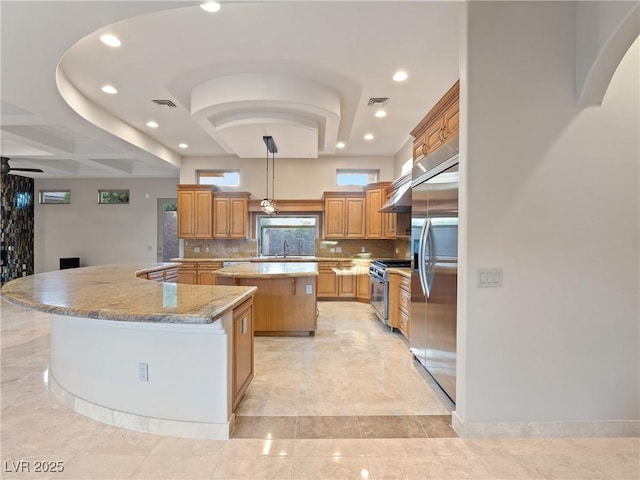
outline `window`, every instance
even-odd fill
[[[317,216],[287,216],[279,215],[275,217],[263,216],[258,216],[258,228],[260,255],[267,256],[284,255],[286,241],[286,254],[294,256],[311,256],[315,255],[315,241],[318,236],[317,231],[317,227],[319,223]]]
[[[70,204],[70,190],[57,190],[53,191],[45,190],[39,190],[39,204]]]
[[[379,170],[351,170],[337,169],[337,186],[364,186],[370,183],[376,183],[378,180]]]
[[[240,175],[238,170],[197,170],[197,184],[236,187],[240,186]]]
[[[129,204],[129,190],[98,190],[98,204]]]
[[[401,175],[404,175],[412,171],[413,165],[413,158],[409,158],[406,162],[404,162],[402,166]]]

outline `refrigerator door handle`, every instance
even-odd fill
[[[427,280],[425,268],[425,248],[427,240],[431,227],[431,221],[428,217],[423,225],[420,237],[418,253],[418,267],[419,277],[422,289],[424,295],[428,298],[430,293],[430,289]]]

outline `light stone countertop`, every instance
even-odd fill
[[[391,267],[393,268],[388,268],[388,272],[394,274],[398,274],[406,278],[411,278],[411,268],[395,268]]]
[[[316,262],[255,262],[253,263],[244,263],[233,265],[217,270],[210,272],[214,275],[228,277],[253,278],[286,278],[318,276],[318,267]]]
[[[42,273],[16,279],[4,285],[0,291],[2,298],[12,303],[36,310],[59,315],[132,322],[199,324],[211,323],[226,312],[254,295],[256,287],[192,285],[158,282],[135,277],[136,274],[178,266],[171,263],[129,263],[78,268]]]

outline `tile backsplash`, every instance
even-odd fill
[[[338,240],[326,240],[320,239],[316,240],[316,256],[320,257],[351,258],[410,258],[409,238],[402,238],[393,240],[342,239]],[[231,258],[254,257],[258,256],[258,239],[230,239],[226,240],[184,240],[183,258]]]

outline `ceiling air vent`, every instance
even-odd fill
[[[176,104],[173,101],[164,99],[155,99],[157,100],[153,100],[153,102],[160,106],[165,106],[171,108],[176,108]]]
[[[368,102],[368,106],[377,105],[383,105],[387,103],[389,99],[388,97],[371,97]]]

